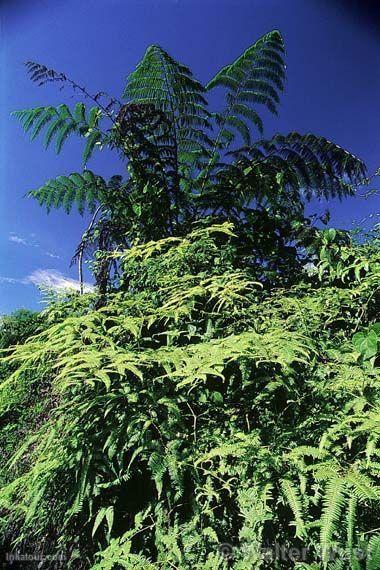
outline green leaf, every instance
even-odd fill
[[[367,333],[359,332],[354,335],[352,339],[353,344],[355,348],[362,356],[364,360],[368,360],[377,355],[378,349],[378,338],[376,332],[373,330],[371,330]]]

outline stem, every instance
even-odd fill
[[[84,291],[83,268],[83,258],[85,246],[85,242],[83,240],[83,236],[82,237],[82,244],[81,242],[78,258],[78,274],[80,289],[80,295],[83,295]],[[102,207],[100,204],[94,213],[89,225],[83,235],[91,231],[94,225],[97,216]]]

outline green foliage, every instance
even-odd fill
[[[379,350],[380,336],[380,323],[373,323],[366,332],[359,332],[354,335],[352,340],[354,346],[359,353],[361,357],[364,361],[370,361],[373,366],[374,363]]]
[[[20,442],[33,424],[35,426],[46,404],[41,399],[41,392],[33,383],[35,378],[29,370],[11,390],[6,387],[6,380],[17,368],[16,364],[3,357],[0,361],[0,381],[4,388],[0,393],[1,422],[0,427],[0,440],[1,456],[0,460],[1,470],[0,478],[2,485],[7,479],[7,471],[3,469],[7,459],[20,447]],[[8,316],[2,316],[0,322],[0,347],[3,356],[7,355],[9,350],[13,350],[13,346],[23,344],[28,339],[42,331],[47,326],[43,316],[29,310],[21,309]],[[17,405],[21,399],[26,405]],[[41,378],[39,386],[44,386]]]
[[[96,107],[92,107],[87,113],[84,103],[77,103],[72,112],[67,105],[61,104],[57,108],[50,106],[31,109],[26,109],[12,113],[21,123],[24,130],[29,133],[32,141],[45,129],[44,144],[46,148],[55,141],[55,149],[57,153],[60,153],[64,143],[72,133],[88,138],[83,155],[83,160],[85,164],[90,157],[96,144],[100,144],[102,140],[102,135],[99,129],[99,121],[102,117],[102,113],[100,109]]]
[[[378,551],[373,532],[378,526],[379,498],[378,352],[370,368],[357,350],[356,335],[377,329],[380,285],[380,253],[371,245],[341,245],[369,262],[363,274],[331,283],[330,277],[305,276],[290,288],[262,288],[252,267],[245,265],[232,225],[226,223],[196,228],[184,238],[169,237],[115,253],[123,270],[120,289],[109,297],[107,305],[96,310],[91,296],[48,309],[44,318],[51,324],[2,359],[14,368],[1,387],[3,409],[15,409],[25,403],[25,393],[14,389],[22,382],[30,387],[44,385],[44,422],[31,425],[9,464],[3,467],[4,479],[0,500],[4,520],[11,521],[16,543],[45,545],[51,552],[63,552],[70,568],[232,568],[239,570],[264,567],[262,550],[278,542],[286,549],[305,548],[308,556],[302,568],[376,568]],[[331,559],[331,553],[343,551],[349,558],[349,567]],[[232,559],[224,558],[220,544],[232,544]],[[272,568],[293,568],[293,563],[275,559]],[[361,561],[359,549],[368,549],[368,555]],[[28,376],[32,368],[39,373]]]
[[[4,319],[4,351],[0,361],[0,443],[11,438],[0,466],[0,530],[5,551],[17,547],[63,555],[67,568],[84,569],[228,570],[301,568],[311,570],[365,570],[379,568],[380,433],[379,382],[380,263],[379,240],[358,244],[345,232],[333,229],[317,230],[305,213],[306,199],[350,196],[366,174],[361,160],[321,136],[294,133],[251,141],[252,123],[262,135],[263,125],[258,110],[260,104],[275,113],[284,82],[283,40],[276,30],[262,37],[203,87],[187,68],[158,46],[150,46],[126,84],[123,104],[113,99],[103,105],[104,93],[92,95],[64,75],[32,62],[27,64],[32,80],[70,86],[97,105],[88,111],[80,101],[72,111],[65,105],[39,108],[15,113],[32,139],[45,130],[45,145],[55,141],[57,152],[71,133],[85,138],[84,163],[95,147],[113,150],[126,166],[126,175],[105,179],[89,170],[52,180],[29,194],[47,208],[88,210],[92,216],[75,255],[81,267],[84,255],[90,255],[98,289],[96,293],[55,299],[26,332],[21,314],[10,328]],[[215,87],[226,88],[226,108],[220,112],[208,112],[206,95]],[[236,134],[246,145],[239,149]],[[302,558],[289,554],[295,548]]]
[[[243,53],[237,60],[221,69],[207,85],[207,90],[220,86],[227,89],[226,99],[227,107],[222,113],[217,114],[217,121],[221,128],[217,140],[222,146],[228,146],[233,141],[234,137],[231,127],[241,134],[244,144],[250,145],[251,141],[249,125],[248,121],[254,125],[262,135],[263,129],[263,122],[254,107],[258,104],[265,105],[272,113],[276,113],[276,108],[279,101],[279,92],[283,91],[285,74],[285,65],[282,55],[284,51],[284,44],[280,33],[276,30],[265,35]]]
[[[233,222],[247,248],[254,251],[253,262],[269,268],[267,278],[278,276],[278,271],[291,264],[298,265],[297,253],[307,245],[305,228],[311,223],[304,215],[305,201],[315,197],[343,197],[353,193],[355,186],[365,178],[366,172],[362,161],[332,142],[318,136],[293,132],[286,135],[277,134],[269,140],[262,138],[264,127],[260,107],[276,113],[285,78],[284,46],[281,34],[275,30],[261,37],[233,62],[223,67],[205,87],[193,75],[189,68],[177,61],[158,45],[151,45],[127,80],[122,103],[113,98],[103,103],[105,93],[92,94],[65,75],[33,62],[26,63],[31,79],[39,83],[54,82],[72,87],[76,93],[96,104],[88,110],[83,102],[78,102],[72,112],[66,104],[21,111],[14,113],[33,140],[44,130],[46,147],[55,140],[58,153],[69,135],[78,135],[86,140],[83,156],[86,165],[95,148],[108,149],[116,154],[126,168],[125,175],[111,189],[98,174],[89,181],[90,171],[59,177],[28,193],[49,209],[55,207],[70,211],[75,204],[82,214],[86,206],[93,212],[97,212],[79,245],[76,258],[81,265],[84,252],[95,257],[98,270],[94,273],[101,292],[112,289],[112,277],[119,275],[114,266],[100,261],[111,251],[139,241],[144,242],[170,236],[182,236],[191,231],[193,223],[212,216],[216,222],[227,220]],[[221,110],[209,111],[207,98],[214,88],[226,89],[226,107]],[[252,137],[252,126],[260,135],[260,139]],[[238,133],[245,146],[240,148]]]
[[[42,187],[29,193],[30,196],[37,199],[40,205],[44,205],[48,212],[53,208],[62,208],[69,214],[74,204],[77,206],[79,213],[83,214],[86,207],[92,212],[95,210],[97,204],[105,200],[106,184],[102,177],[96,175],[89,170],[85,170],[82,174],[77,173],[73,173],[68,176],[60,176],[55,179],[48,180]]]
[[[5,349],[11,346],[19,343],[23,343],[39,329],[42,325],[42,319],[38,313],[25,309],[21,309],[8,316],[5,315],[0,318],[0,349]]]
[[[207,152],[208,140],[205,130],[211,126],[208,120],[208,114],[206,110],[207,103],[204,97],[205,88],[192,75],[190,69],[174,60],[168,53],[158,46],[153,45],[148,48],[142,60],[128,79],[123,95],[128,102],[139,105],[151,105],[165,114],[168,119],[168,128],[158,133],[158,143],[164,145],[166,160],[170,159],[173,170],[176,175],[189,159],[191,163]]]

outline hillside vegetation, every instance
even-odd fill
[[[256,107],[263,104],[275,113],[284,78],[283,41],[277,30],[259,39],[239,59],[222,69],[205,87],[158,46],[151,46],[128,80],[122,103],[89,93],[66,76],[34,63],[27,64],[34,80],[58,82],[97,103],[88,111],[80,101],[72,111],[65,105],[16,112],[26,130],[35,138],[45,129],[45,144],[55,141],[58,152],[70,134],[85,138],[85,163],[96,149],[111,148],[126,165],[127,176],[114,176],[108,181],[88,170],[51,180],[30,195],[48,207],[79,208],[89,221],[74,256],[83,285],[83,261],[89,260],[96,282],[96,292],[58,297],[41,314],[22,312],[3,319],[1,329],[0,439],[3,452],[0,463],[0,529],[4,552],[39,553],[43,568],[178,570],[293,568],[308,570],[380,570],[380,375],[380,254],[378,233],[357,241],[345,231],[319,227],[329,219],[316,220],[304,214],[307,199],[351,195],[367,176],[363,162],[334,143],[315,135],[294,133],[252,141],[253,131],[264,128]],[[214,87],[226,89],[226,108],[221,112],[208,112],[206,95]]]

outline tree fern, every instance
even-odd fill
[[[237,202],[243,207],[262,205],[277,208],[282,206],[284,213],[289,206],[302,212],[303,204],[302,198],[309,200],[313,197],[341,197],[353,194],[355,186],[362,180],[365,169],[363,162],[337,145],[323,138],[309,134],[304,136],[294,132],[286,136],[276,134],[271,140],[261,140],[249,147],[232,152],[235,161],[231,165],[222,167],[215,175],[214,188],[205,191],[201,199],[202,203],[219,204],[221,208],[236,208]]]
[[[191,71],[185,66],[177,62],[159,46],[153,45],[148,48],[141,62],[137,65],[136,69],[128,78],[123,97],[134,104],[152,105],[167,115],[170,128],[159,131],[156,135],[156,139],[170,164],[174,177],[178,178],[180,165],[187,165],[197,164],[198,160],[206,153],[209,142],[206,132],[209,127],[208,114],[206,110],[207,103],[204,96],[205,88],[192,75]],[[179,180],[174,180],[174,184],[178,186]]]
[[[34,139],[45,129],[44,143],[46,148],[55,140],[55,149],[58,154],[61,150],[64,143],[71,134],[74,133],[87,138],[82,160],[86,163],[91,155],[96,144],[100,144],[103,138],[103,134],[99,129],[99,124],[102,114],[101,110],[97,107],[93,107],[87,112],[83,103],[77,103],[72,112],[66,104],[59,105],[57,108],[51,106],[45,107],[40,107],[13,112],[13,114],[21,123],[24,130],[31,133],[31,139]]]
[[[238,131],[246,145],[251,143],[249,124],[253,123],[261,134],[263,130],[263,124],[261,119],[255,110],[255,106],[259,104],[266,106],[272,113],[276,113],[276,108],[279,101],[278,93],[283,90],[283,83],[285,75],[285,65],[282,57],[284,46],[281,34],[276,30],[265,35],[252,45],[237,59],[233,63],[222,68],[207,85],[207,90],[220,86],[227,89],[226,99],[227,107],[222,113],[216,115],[220,128],[215,144],[215,149],[222,148],[229,146],[234,138],[234,130]]]
[[[42,314],[44,325],[34,337],[22,335],[0,357],[0,444],[7,460],[0,459],[0,532],[7,552],[13,550],[8,540],[49,550],[63,549],[69,566],[84,563],[98,567],[226,569],[263,568],[262,550],[267,544],[306,545],[308,562],[296,567],[345,569],[347,560],[328,560],[345,549],[354,570],[361,564],[356,548],[376,532],[379,507],[379,454],[375,439],[380,423],[376,403],[380,397],[376,347],[380,280],[378,242],[360,243],[332,228],[321,232],[305,213],[305,202],[311,198],[351,195],[366,171],[361,160],[320,136],[293,133],[256,140],[253,133],[263,130],[258,104],[276,112],[284,80],[283,44],[277,31],[267,34],[209,83],[227,89],[225,112],[207,113],[205,89],[186,68],[157,46],[151,46],[125,86],[125,104],[102,104],[103,95],[88,95],[64,75],[33,63],[29,67],[33,81],[68,84],[95,105],[89,110],[82,104],[21,111],[17,116],[33,139],[44,133],[46,142],[60,150],[70,133],[86,140],[85,161],[96,146],[113,151],[126,167],[125,175],[107,180],[87,170],[51,180],[29,194],[48,208],[90,210],[90,220],[74,256],[79,266],[79,282],[83,283],[82,261],[88,256],[98,286],[94,294],[59,296]],[[371,331],[371,363],[362,356],[358,342]],[[219,555],[218,543],[232,544],[232,559]],[[370,540],[370,565],[377,566],[377,542]],[[306,264],[318,264],[316,273],[305,272]],[[274,565],[288,567],[291,561],[275,561]],[[237,133],[246,145],[237,149]]]
[[[105,201],[106,193],[106,183],[102,177],[94,174],[89,170],[85,170],[82,174],[77,173],[73,173],[68,176],[60,176],[55,179],[48,180],[43,186],[36,190],[30,191],[28,195],[36,199],[40,205],[44,205],[48,212],[53,208],[62,208],[69,214],[74,204],[82,215],[86,207],[91,213],[95,210],[97,203]]]
[[[273,181],[277,180],[279,190],[289,184],[290,189],[302,191],[308,200],[312,195],[339,197],[353,192],[352,184],[357,184],[361,181],[365,171],[363,162],[337,145],[323,138],[310,134],[304,135],[294,132],[286,136],[276,135],[268,141],[259,141],[247,150],[247,154],[237,151],[236,155],[246,167],[247,183],[250,178],[250,160],[253,174],[257,165],[257,174],[264,176],[269,175]],[[269,174],[272,169],[273,175]]]
[[[125,105],[101,92],[93,95],[66,75],[34,62],[26,63],[31,79],[40,85],[51,82],[69,86],[96,105],[89,110],[79,101],[72,111],[65,104],[15,112],[25,129],[34,138],[44,131],[46,146],[54,142],[58,153],[70,134],[76,133],[86,140],[83,156],[84,164],[88,162],[95,148],[114,150],[127,165],[127,175],[121,196],[112,195],[118,206],[108,210],[107,217],[102,216],[102,228],[93,229],[109,244],[109,237],[118,226],[126,241],[157,239],[162,236],[178,234],[189,229],[189,224],[212,215],[233,216],[247,239],[247,228],[269,216],[273,228],[272,237],[277,246],[270,251],[290,251],[289,243],[297,243],[298,234],[291,229],[303,224],[305,198],[350,195],[365,176],[365,168],[360,160],[322,137],[292,133],[254,142],[252,138],[252,124],[261,133],[264,128],[256,106],[263,105],[276,112],[285,72],[283,39],[276,29],[260,38],[232,63],[219,71],[206,88],[194,78],[189,68],[178,62],[160,46],[152,45],[129,77],[123,94]],[[226,89],[226,109],[221,112],[208,113],[206,99],[207,91],[219,86]],[[236,139],[239,132],[246,146],[227,157],[222,154]],[[47,194],[58,196],[61,190],[48,191],[45,198],[42,187],[38,194],[44,204],[48,202]],[[111,278],[103,266],[104,282]],[[49,181],[47,187],[58,185]],[[277,215],[280,210],[282,223]]]

